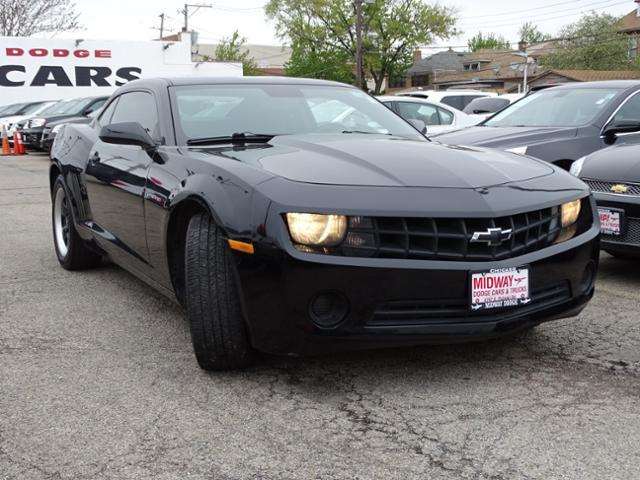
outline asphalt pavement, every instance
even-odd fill
[[[68,272],[59,267],[52,247],[46,155],[22,157],[0,157],[0,480],[9,479],[407,479],[640,479],[640,262],[621,261],[603,254],[595,299],[580,317],[545,324],[524,335],[485,343],[363,352],[302,359],[267,357],[245,372],[207,374],[199,369],[192,353],[188,328],[181,309],[115,265],[80,273]]]

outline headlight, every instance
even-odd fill
[[[572,163],[570,169],[570,173],[575,176],[578,177],[580,176],[586,157],[582,157]]]
[[[52,128],[51,132],[57,134],[61,129],[64,125],[65,124],[59,124],[61,125],[57,125]]]
[[[329,215],[302,213],[287,213],[286,216],[290,234],[295,243],[312,246],[335,246],[342,242],[345,236],[347,228],[347,217],[340,215]]]
[[[32,119],[30,122],[30,126],[33,127],[40,127],[45,125],[46,124],[46,120],[43,118],[35,118],[37,119]]]
[[[574,201],[566,203],[561,206],[561,224],[562,228],[566,228],[574,224],[578,219],[581,209],[581,200],[578,199]]]
[[[506,149],[507,152],[509,152],[521,155],[525,155],[527,152],[528,146],[518,146],[520,147],[509,148],[511,149]]]

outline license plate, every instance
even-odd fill
[[[477,311],[510,307],[516,307],[530,303],[529,284],[529,270],[526,266],[517,268],[493,269],[489,271],[472,273],[470,290],[471,294],[471,311]]]
[[[598,208],[602,234],[618,236],[622,234],[622,227],[624,219],[624,211],[615,209]]]

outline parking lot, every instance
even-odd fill
[[[640,265],[603,255],[596,296],[581,317],[547,324],[521,336],[487,343],[366,352],[303,359],[265,358],[245,372],[208,374],[197,368],[182,310],[127,273],[113,265],[82,273],[69,273],[58,266],[51,241],[46,155],[0,158],[0,479],[240,479],[339,478],[504,479],[536,478],[627,479],[640,477]]]

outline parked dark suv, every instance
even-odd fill
[[[23,135],[24,141],[27,147],[40,150],[48,150],[52,143],[49,138],[52,128],[52,124],[64,120],[70,121],[79,117],[86,117],[90,114],[100,109],[109,97],[105,96],[98,97],[88,97],[62,101],[54,105],[49,109],[45,110],[42,115],[28,120],[23,126]]]
[[[614,143],[637,143],[640,138],[640,81],[608,81],[598,82],[572,83],[543,90],[532,94],[515,103],[478,125],[467,129],[432,136],[433,140],[452,145],[477,146],[497,148],[536,157],[568,169],[575,160]]]

